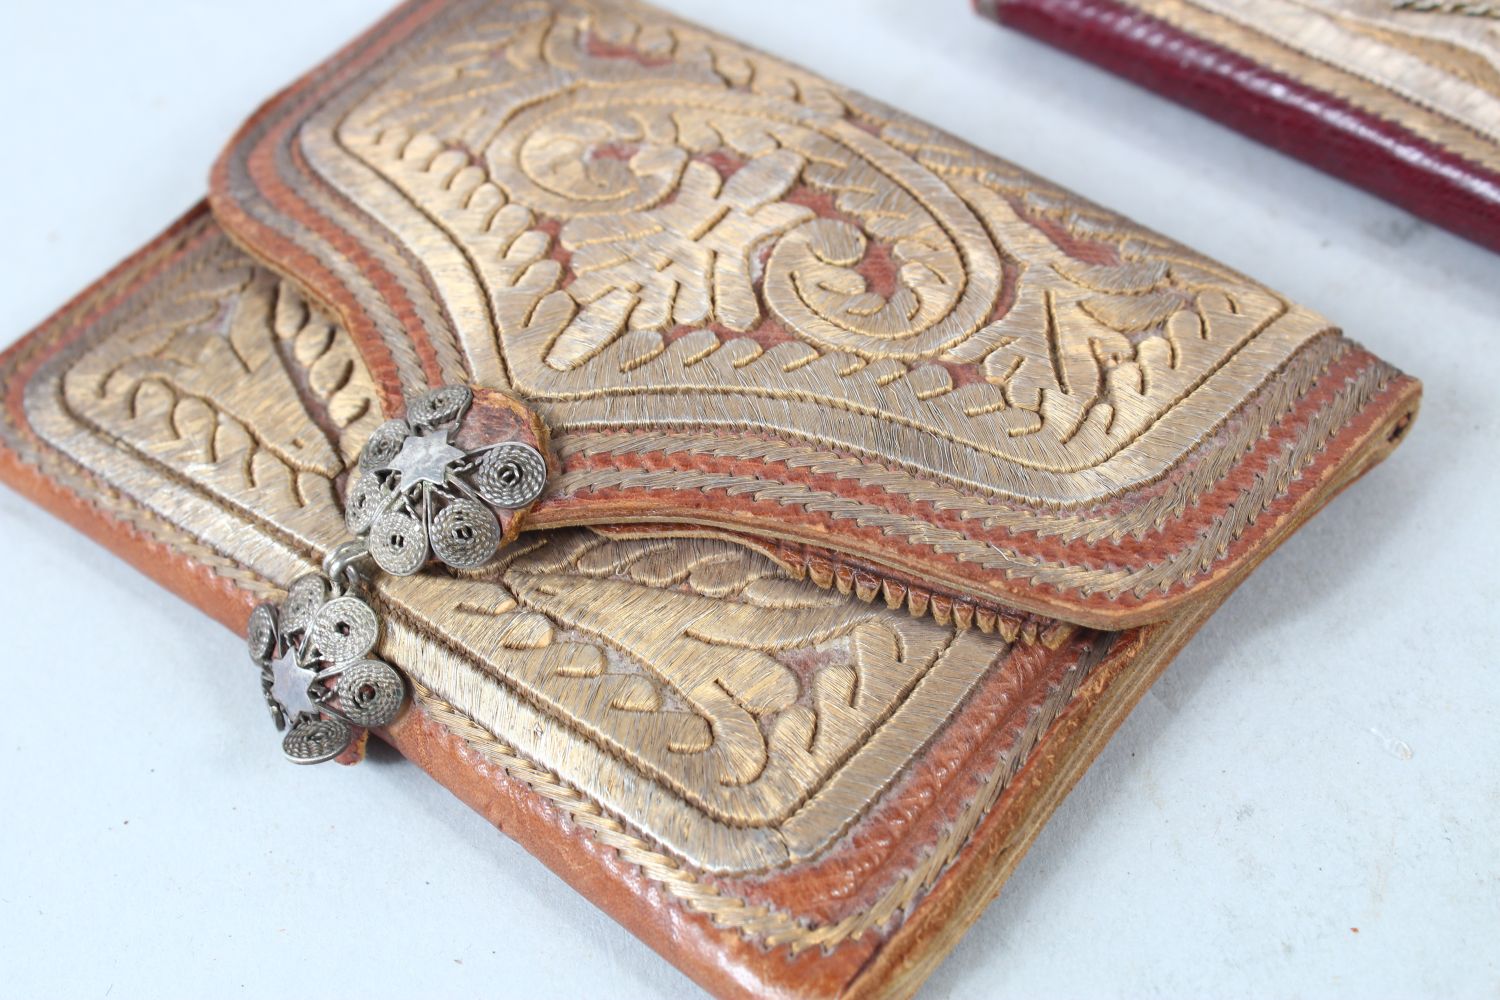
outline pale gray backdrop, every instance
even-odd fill
[[[1491,996],[1500,991],[1500,680],[1496,667],[1500,259],[1176,107],[972,15],[964,1],[669,0],[669,7],[926,118],[1252,274],[1333,317],[1378,353],[1427,382],[1425,410],[1403,448],[1266,562],[1169,669],[1049,825],[1000,897],[928,984],[925,996]],[[238,639],[19,497],[0,489],[0,699],[0,997],[345,996],[692,997],[696,987],[419,772],[387,754],[357,770],[284,765]],[[384,13],[379,0],[257,0],[241,3],[8,0],[0,36],[0,342],[7,344],[193,204],[219,145],[256,105]],[[358,940],[331,942],[322,929],[332,919]]]

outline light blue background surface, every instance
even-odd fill
[[[1425,410],[1403,448],[1272,557],[1177,659],[1057,814],[1003,893],[928,984],[924,996],[1492,996],[1500,990],[1500,674],[1496,670],[1500,422],[1500,259],[1069,58],[973,17],[964,3],[671,0],[667,6],[922,116],[1259,277],[1338,321],[1377,353],[1426,380]],[[4,721],[0,728],[0,992],[6,997],[343,996],[693,997],[693,985],[414,768],[387,754],[355,770],[284,765],[238,639],[14,494],[0,490]],[[0,38],[0,105],[6,140],[0,164],[0,343],[18,336],[193,204],[218,147],[256,104],[376,19],[383,5],[352,0],[64,3],[10,0]],[[323,929],[341,923],[353,939],[331,943]]]

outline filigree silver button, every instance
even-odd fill
[[[360,476],[348,490],[346,525],[353,534],[367,537],[371,557],[383,571],[402,576],[418,572],[431,555],[450,567],[467,570],[482,566],[494,556],[503,535],[493,508],[515,511],[529,506],[543,493],[547,474],[546,459],[536,447],[524,441],[496,441],[465,450],[454,441],[472,404],[474,395],[464,387],[444,386],[411,400],[406,419],[387,421],[371,435],[359,457]]]
[[[336,758],[352,746],[358,729],[384,726],[394,719],[406,695],[406,686],[397,670],[372,655],[380,636],[380,618],[365,599],[353,591],[358,574],[337,571],[328,576],[312,574],[294,581],[282,605],[262,604],[252,612],[246,641],[252,660],[261,668],[263,693],[278,729],[284,729],[283,752],[295,763],[316,763]]]

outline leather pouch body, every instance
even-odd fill
[[[1234,585],[1307,517],[1396,445],[1414,415],[1420,388],[1312,314],[1242,276],[954,139],[806,72],[645,8],[609,4],[411,3],[267,105],[234,140],[215,170],[212,198],[1,357],[0,475],[233,628],[345,538],[342,498],[363,441],[412,394],[444,381],[509,391],[548,425],[557,471],[518,539],[483,571],[380,579],[376,595],[388,625],[379,653],[413,681],[412,707],[382,735],[708,989],[724,995],[897,995],[911,993],[995,893],[1041,825],[1158,672]]]
[[[1428,0],[974,0],[978,11],[1091,61],[1368,190],[1428,220],[1493,250],[1500,249],[1500,8],[1493,4]]]

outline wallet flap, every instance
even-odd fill
[[[795,573],[962,623],[992,623],[1008,607],[1112,629],[1161,619],[1185,602],[1208,597],[1257,558],[1272,527],[1306,517],[1316,492],[1372,462],[1411,419],[1416,385],[1341,337],[1322,318],[1253,281],[896,111],[714,34],[636,4],[421,0],[409,4],[260,110],[225,151],[213,174],[212,207],[233,239],[334,309],[363,357],[385,414],[399,414],[405,398],[439,382],[501,387],[524,399],[546,421],[561,470],[530,514],[527,528],[612,524],[660,534],[711,533],[753,541]]]

